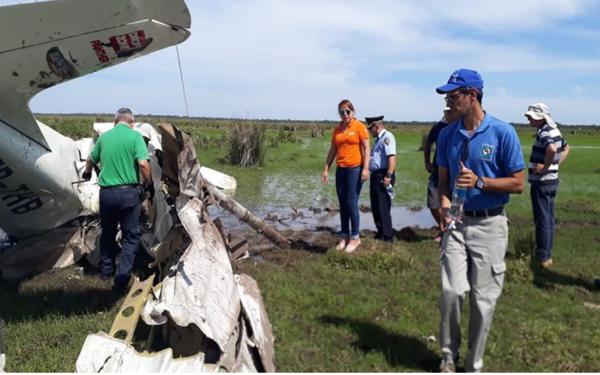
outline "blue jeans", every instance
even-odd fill
[[[102,276],[109,277],[113,274],[115,261],[118,251],[118,246],[115,239],[119,223],[122,231],[120,263],[115,273],[114,285],[118,287],[124,287],[128,284],[136,253],[139,247],[141,234],[139,226],[140,206],[139,195],[136,187],[128,187],[124,188],[116,188],[100,189],[100,213],[102,232],[100,240],[100,270]]]
[[[362,166],[348,168],[336,167],[336,189],[340,206],[341,228],[342,235],[355,239],[359,239],[359,219],[358,198],[363,184],[361,177]],[[349,229],[349,222],[351,222],[351,233]]]
[[[554,203],[558,188],[558,180],[550,182],[532,182],[530,191],[534,216],[536,239],[536,256],[539,260],[544,261],[552,258],[553,243],[555,227],[554,212]]]

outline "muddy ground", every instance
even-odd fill
[[[244,269],[244,263],[273,263],[284,266],[293,266],[299,261],[309,257],[324,254],[328,251],[336,251],[335,247],[340,239],[337,233],[337,228],[329,227],[320,227],[313,230],[295,230],[279,231],[283,236],[290,240],[292,246],[288,249],[280,249],[263,236],[250,228],[238,233],[248,241],[249,249],[249,258],[234,262],[237,267]],[[411,242],[428,240],[433,242],[438,233],[435,227],[425,229],[418,227],[406,227],[399,230],[394,230],[395,236],[395,242],[390,244],[374,240],[375,232],[371,230],[364,230],[360,231],[361,243],[355,254],[366,253],[376,251],[384,251],[403,242]]]

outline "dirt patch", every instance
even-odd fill
[[[253,266],[259,263],[269,263],[285,267],[295,267],[301,262],[312,257],[325,255],[329,251],[336,251],[335,248],[340,238],[332,227],[319,227],[315,230],[293,230],[281,231],[282,235],[290,240],[292,246],[288,249],[280,249],[257,232],[248,230],[236,233],[245,237],[249,244],[250,257],[236,262],[236,267],[243,270],[246,266]],[[371,254],[385,252],[401,252],[403,242],[433,241],[438,232],[436,227],[425,229],[418,227],[406,227],[398,231],[394,231],[395,242],[391,244],[380,241],[374,240],[375,232],[370,230],[364,230],[360,232],[361,238],[361,244],[355,255],[367,256]]]
[[[578,200],[576,201],[571,200],[564,202],[558,202],[557,205],[559,209],[569,212],[572,212],[578,214],[588,214],[593,215],[600,214],[600,204],[596,202],[590,201],[584,201]]]

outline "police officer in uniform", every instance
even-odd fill
[[[391,202],[392,198],[388,189],[392,191],[395,181],[396,151],[396,143],[394,135],[390,132],[385,130],[383,120],[384,116],[366,117],[367,126],[375,141],[374,145],[371,150],[371,154],[369,168],[371,174],[370,181],[370,197],[372,212],[377,231],[375,238],[389,243],[393,243],[393,232],[391,214]]]

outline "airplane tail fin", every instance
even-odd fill
[[[32,97],[47,88],[159,50],[185,41],[190,35],[191,20],[189,11],[184,0],[62,0],[0,7],[0,65],[4,73],[0,77],[0,120],[42,146],[49,148],[28,106]]]

